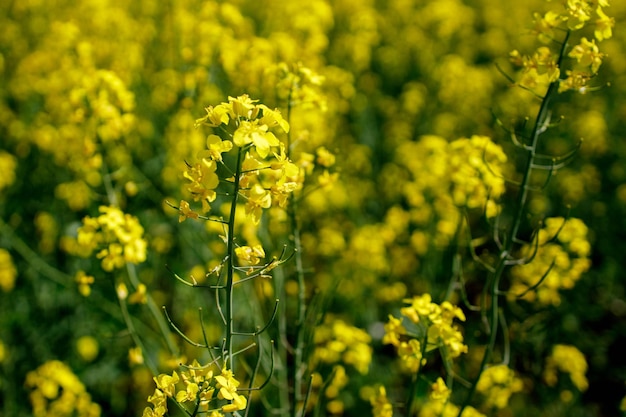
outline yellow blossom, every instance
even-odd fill
[[[435,383],[431,384],[431,391],[429,397],[431,400],[443,402],[443,403],[447,402],[451,392],[441,377],[438,377]]]
[[[137,287],[136,291],[129,296],[127,301],[131,304],[146,304],[147,302],[147,289],[145,285],[146,284],[140,283]]]
[[[384,386],[379,386],[377,390],[376,389],[376,394],[372,395],[369,401],[372,406],[372,411],[373,417],[392,417],[393,413],[393,408],[387,397],[386,391]]]
[[[90,295],[91,291],[91,286],[94,282],[94,277],[86,274],[85,271],[79,270],[75,276],[75,280],[78,285],[79,291],[82,295],[86,297]]]
[[[504,364],[491,366],[484,370],[476,386],[476,390],[486,397],[485,404],[489,407],[495,407],[499,409],[504,409],[508,407],[510,396],[515,393],[520,392],[523,388],[523,381],[515,375],[515,372]]]
[[[15,172],[17,165],[17,159],[16,157],[8,153],[0,150],[0,192],[5,188],[11,185],[15,180]]]
[[[171,375],[165,374],[161,374],[157,377],[153,378],[156,384],[157,388],[163,392],[167,397],[175,397],[175,386],[179,381],[180,379],[177,373],[174,371]]]
[[[576,59],[579,65],[586,67],[590,67],[592,73],[596,73],[601,65],[604,54],[600,53],[598,48],[593,39],[590,41],[585,37],[583,37],[578,45],[573,47],[568,56]]]
[[[261,259],[265,258],[265,253],[263,247],[260,245],[255,245],[251,247],[249,246],[241,246],[235,248],[235,253],[238,259],[249,264],[254,265],[259,264]]]
[[[615,24],[615,20],[613,17],[609,17],[603,12],[601,7],[597,7],[596,11],[598,18],[596,21],[596,28],[594,32],[594,35],[597,40],[600,41],[611,38],[612,36],[612,29]]]
[[[0,248],[0,287],[4,293],[9,292],[14,288],[17,272],[17,271],[13,263],[10,253],[4,249]]]
[[[181,200],[179,204],[179,223],[184,221],[188,218],[194,219],[198,219],[199,215],[191,209],[189,204],[186,200]]]
[[[569,374],[572,382],[580,392],[585,391],[588,387],[588,382],[586,376],[588,366],[585,357],[575,346],[559,344],[554,346],[551,355],[547,358],[544,370],[544,379],[549,386],[555,386],[558,380],[557,370]]]
[[[232,141],[227,140],[223,141],[219,136],[211,134],[207,137],[206,146],[208,150],[208,155],[210,159],[220,162],[222,162],[222,153],[227,153],[232,149],[233,145]]]
[[[250,216],[254,224],[258,224],[262,214],[262,210],[270,207],[272,202],[271,199],[271,193],[263,188],[260,184],[255,184],[246,194],[247,200],[245,206],[245,211],[248,216]]]
[[[273,133],[268,130],[268,126],[264,124],[261,124],[259,120],[248,121],[243,120],[233,135],[233,141],[236,146],[243,147],[248,144],[254,144],[257,153],[263,160],[267,157],[270,151],[271,147],[279,146],[280,143]]]

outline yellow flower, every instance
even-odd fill
[[[145,261],[147,244],[143,237],[143,228],[135,216],[123,213],[120,209],[115,207],[102,206],[98,209],[102,214],[95,219],[88,216],[83,219],[83,226],[78,229],[77,242],[87,248],[84,256],[88,256],[102,244],[107,246],[98,252],[97,258],[102,260],[102,266],[104,270],[109,271],[124,266],[126,262],[137,263]]]
[[[101,411],[99,406],[91,401],[91,397],[86,391],[83,384],[67,365],[59,361],[54,360],[45,363],[35,370],[27,373],[25,385],[32,390],[29,395],[33,409],[33,416],[38,417],[44,417],[54,415],[71,415],[90,417],[98,417]]]
[[[193,195],[195,201],[201,201],[203,206],[203,211],[207,213],[210,209],[209,203],[213,202],[217,196],[215,189],[219,183],[219,179],[216,173],[217,163],[210,159],[202,158],[200,162],[196,163],[188,168],[183,174],[184,178],[192,182],[186,189]]]
[[[544,369],[544,379],[549,386],[555,386],[558,379],[556,371],[558,370],[569,374],[572,382],[579,391],[585,391],[588,387],[588,383],[586,375],[588,365],[584,355],[575,346],[559,344],[553,347],[552,354],[547,358],[546,365]]]
[[[516,376],[515,371],[511,369],[507,366],[502,364],[489,367],[482,373],[476,387],[477,391],[481,393],[486,397],[485,401],[486,407],[495,407],[499,409],[504,409],[508,407],[509,401],[512,394],[522,391],[523,387],[523,383],[521,379]]]
[[[548,11],[543,17],[538,13],[534,13],[534,22],[535,24],[534,31],[538,36],[539,41],[545,44],[551,42],[554,38],[554,28],[558,27],[563,20],[560,14],[556,12],[552,11]]]
[[[248,400],[244,396],[237,394],[237,388],[240,383],[235,379],[231,370],[224,368],[221,373],[222,374],[214,377],[217,383],[216,387],[219,389],[218,398],[229,400],[233,401],[229,404],[222,406],[222,411],[227,412],[231,412],[239,410],[243,410],[246,406]]]
[[[194,219],[198,219],[199,215],[195,211],[191,210],[190,206],[188,202],[184,200],[181,200],[179,206],[179,223],[184,221],[188,218]]]
[[[592,73],[596,73],[601,65],[604,54],[600,53],[594,39],[590,41],[585,37],[583,37],[578,45],[575,46],[568,55],[570,57],[576,59],[579,64],[584,67],[590,67]]]
[[[271,147],[279,146],[280,143],[273,133],[268,131],[268,126],[264,124],[261,124],[259,120],[248,121],[243,120],[233,135],[233,143],[239,147],[243,147],[250,143],[254,144],[257,153],[263,160],[267,157],[270,151]]]
[[[406,330],[402,324],[402,319],[396,318],[390,314],[388,323],[384,325],[385,335],[383,336],[382,343],[385,344],[391,344],[395,346],[399,346],[400,342],[401,336],[406,334]]]
[[[253,247],[247,246],[243,246],[235,248],[235,253],[238,259],[252,265],[256,265],[260,263],[260,260],[265,257],[265,253],[263,247],[260,245],[254,245]]]
[[[392,417],[393,413],[393,408],[387,397],[386,391],[384,386],[379,386],[375,394],[371,397],[369,401],[372,406],[372,411],[373,417]]]
[[[9,252],[4,249],[0,248],[0,286],[3,292],[10,292],[14,288],[17,271],[14,265],[11,257]]]
[[[597,40],[600,41],[611,38],[612,36],[612,29],[615,24],[615,19],[612,17],[609,18],[602,10],[600,6],[596,10],[598,17],[596,21],[596,28],[594,32],[594,35]]]
[[[443,402],[443,403],[447,402],[451,392],[441,377],[438,377],[435,383],[431,384],[431,390],[429,398],[433,400]]]
[[[232,149],[233,145],[232,141],[227,140],[223,141],[219,136],[211,134],[207,138],[206,144],[208,151],[208,155],[210,159],[220,162],[222,162],[222,153],[227,153]]]
[[[157,377],[153,378],[156,384],[158,389],[162,391],[167,397],[174,397],[176,392],[175,385],[180,381],[178,374],[174,371],[171,375],[165,374],[161,374]]]
[[[15,180],[15,172],[17,165],[17,158],[10,154],[4,151],[0,151],[0,192],[5,188],[11,185]]]
[[[276,127],[280,127],[285,133],[289,132],[290,127],[288,123],[282,116],[278,109],[273,110],[262,104],[258,106],[262,111],[262,117],[259,119],[260,123],[266,125],[270,128]]]
[[[258,224],[262,214],[262,209],[266,209],[270,207],[272,202],[271,197],[271,193],[263,188],[260,184],[255,184],[247,193],[247,200],[245,206],[245,211],[247,215],[251,217],[254,224]]]
[[[142,351],[143,350],[139,347],[134,347],[129,349],[128,354],[128,359],[129,363],[131,366],[136,365],[141,365],[144,363],[144,359]]]
[[[186,384],[185,391],[181,390],[176,393],[176,401],[181,402],[195,401],[199,390],[199,388],[197,384],[193,382],[188,382]]]
[[[119,283],[116,287],[116,291],[117,295],[120,300],[126,300],[126,299],[128,296],[128,291],[127,286],[123,283]]]
[[[567,0],[566,5],[567,13],[569,14],[567,22],[570,29],[575,30],[580,29],[584,26],[586,22],[590,20],[591,16],[590,15],[592,11],[591,6],[587,0]]]
[[[259,110],[256,104],[258,100],[251,99],[246,93],[242,95],[237,97],[228,97],[231,117],[234,119],[240,118],[253,119],[257,116]]]
[[[418,371],[425,361],[422,361],[422,347],[419,341],[415,339],[411,339],[407,342],[403,341],[398,345],[397,350],[403,365],[409,372],[414,373]]]
[[[147,289],[145,285],[145,284],[140,283],[137,287],[136,291],[128,297],[128,302],[131,304],[146,304],[147,302],[147,293],[146,295]]]
[[[81,336],[76,342],[76,348],[79,355],[85,362],[91,362],[98,356],[99,348],[98,341],[94,337],[90,336]]]
[[[211,106],[205,108],[207,115],[201,118],[196,120],[195,125],[198,126],[204,124],[212,127],[216,127],[222,124],[229,124],[229,115],[230,109],[228,105],[223,103],[215,107]]]
[[[75,276],[75,280],[78,285],[79,291],[82,295],[86,297],[90,295],[91,290],[91,286],[94,282],[94,277],[86,274],[85,271],[79,270]]]
[[[121,268],[126,264],[122,255],[123,251],[123,247],[117,243],[112,243],[106,248],[101,250],[96,256],[98,259],[102,259],[102,267],[105,271],[110,272],[117,268]]]
[[[317,164],[328,168],[329,167],[335,164],[335,155],[333,154],[324,147],[319,147],[316,152],[317,156],[316,160]]]

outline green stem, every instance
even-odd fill
[[[300,229],[297,214],[298,213],[297,200],[292,193],[288,207],[288,215],[290,219],[295,255],[296,271],[296,275],[298,286],[297,311],[295,326],[296,337],[294,351],[293,380],[294,386],[292,404],[292,413],[293,417],[299,416],[298,406],[303,400],[302,386],[304,354],[304,323],[306,316],[306,293]],[[293,88],[291,88],[287,100],[287,122],[291,123],[292,97]],[[287,135],[287,158],[291,159],[291,128]],[[303,408],[301,415],[304,415],[305,411]]]
[[[118,297],[121,312],[125,322],[127,328],[132,339],[136,346],[140,348],[146,361],[146,365],[150,371],[154,376],[158,375],[158,370],[156,365],[149,356],[146,356],[145,353],[148,352],[140,338],[135,328],[131,317],[129,313],[127,308],[126,301]]]
[[[305,285],[302,256],[300,231],[297,220],[296,213],[296,203],[294,197],[290,206],[290,214],[294,239],[296,270],[298,286],[298,311],[295,325],[296,335],[296,340],[294,354],[294,396],[293,413],[294,417],[298,415],[297,409],[302,399],[302,390],[304,339],[304,324],[306,313]],[[305,414],[303,409],[302,414]]]
[[[500,309],[499,303],[500,291],[500,283],[505,270],[510,265],[511,255],[514,245],[518,240],[518,235],[524,215],[530,189],[530,182],[540,136],[544,131],[549,118],[549,108],[550,102],[554,95],[558,93],[559,79],[550,84],[539,108],[531,134],[531,142],[527,149],[528,153],[517,201],[515,206],[517,210],[513,219],[513,226],[509,232],[503,247],[500,252],[498,261],[490,281],[491,285],[489,291],[491,300],[490,313],[490,331],[488,343],[482,358],[480,368],[458,413],[458,417],[461,417],[464,410],[470,403],[475,393],[477,384],[481,376],[491,359],[496,343]],[[560,50],[557,64],[560,69],[565,54],[570,33],[567,31]]]
[[[147,292],[146,295],[148,309],[153,317],[165,341],[170,354],[174,356],[178,356],[179,352],[173,340],[167,323],[149,292]],[[102,176],[107,196],[110,204],[116,207],[119,207],[118,199],[111,180],[111,176],[106,163],[103,163],[102,170]],[[130,282],[134,290],[136,290],[140,284],[134,265],[127,263],[126,265],[127,274]],[[124,317],[127,324],[130,323],[130,317],[128,320]],[[138,340],[139,336],[133,338]],[[128,313],[123,312],[123,315]]]
[[[234,277],[235,241],[234,237],[237,205],[240,188],[240,181],[244,148],[239,148],[238,151],[236,167],[233,184],[233,192],[228,223],[227,250],[227,280],[225,288],[226,296],[225,316],[226,324],[226,337],[225,344],[228,366],[234,373],[233,354],[233,335],[234,331],[233,310],[233,297]]]
[[[175,357],[179,355],[179,351],[172,337],[170,330],[170,328],[163,315],[150,293],[146,291],[146,297],[148,309],[156,322],[169,351],[171,355],[175,356]],[[130,282],[136,290],[140,283],[136,273],[135,265],[127,263],[127,271]]]

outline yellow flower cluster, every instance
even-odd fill
[[[74,179],[58,184],[55,191],[57,197],[66,201],[72,210],[81,210],[87,208],[91,201],[91,188],[101,185],[101,168],[108,155],[116,167],[129,160],[129,153],[119,145],[136,130],[135,98],[128,86],[130,80],[123,75],[124,66],[130,65],[132,53],[121,60],[113,61],[114,70],[106,68],[112,62],[108,60],[114,54],[121,54],[129,50],[129,46],[102,45],[103,34],[93,34],[99,30],[82,24],[81,19],[55,19],[46,7],[39,9],[33,5],[29,13],[46,15],[39,18],[41,38],[34,49],[19,61],[13,78],[9,84],[11,93],[18,101],[26,103],[33,100],[42,103],[34,107],[32,118],[28,123],[16,122],[14,135],[25,144],[32,144],[51,156],[56,165],[69,169]],[[107,16],[123,19],[118,8],[103,8],[91,2],[85,2],[80,8],[94,7],[101,10],[91,10],[90,15],[101,12],[100,18]],[[124,40],[124,35],[118,31],[115,37],[106,38]]]
[[[86,391],[84,386],[78,378],[67,365],[59,361],[54,360],[45,363],[35,370],[27,373],[25,385],[31,390],[29,396],[35,417],[98,417],[102,413],[98,404],[92,402],[90,396]]]
[[[10,254],[7,250],[0,248],[0,287],[4,293],[12,291],[15,285],[16,275],[17,277],[17,271]]]
[[[431,385],[431,389],[428,396],[428,400],[420,407],[418,417],[457,417],[459,413],[459,407],[449,401],[451,391],[446,385],[442,378],[440,377]],[[484,415],[474,408],[470,406],[464,408],[464,410],[461,416],[464,417],[484,417]]]
[[[483,394],[486,398],[484,403],[486,407],[491,408],[505,409],[508,405],[511,394],[522,391],[523,387],[523,381],[515,375],[515,371],[502,364],[489,367],[482,373],[476,387],[477,392]]]
[[[505,171],[507,158],[500,146],[493,143],[487,136],[473,136],[469,138],[461,138],[451,142],[437,136],[424,136],[419,141],[403,143],[396,152],[396,158],[399,164],[409,170],[410,176],[403,184],[401,192],[409,206],[411,219],[421,230],[417,229],[411,239],[416,246],[416,252],[422,253],[427,242],[420,238],[423,234],[423,229],[434,223],[436,230],[433,237],[438,247],[445,247],[456,232],[462,217],[459,208],[483,209],[488,217],[494,217],[499,211],[499,207],[496,203],[505,190],[503,172]]]
[[[122,267],[129,263],[140,263],[145,261],[147,244],[143,237],[143,228],[136,217],[125,213],[117,207],[107,206],[102,206],[98,209],[102,214],[97,217],[86,216],[83,220],[83,225],[78,229],[77,242],[85,252],[81,254],[88,256],[95,250],[101,248],[97,254],[97,258],[101,260],[102,269],[109,272]]]
[[[584,0],[563,0],[557,4],[550,10],[543,14],[535,13],[535,21],[534,30],[540,42],[547,44],[555,41],[560,42],[556,37],[560,31],[567,32],[581,31],[585,28],[589,28],[593,37],[590,41],[586,36],[581,36],[566,55],[573,60],[565,71],[558,65],[559,55],[546,46],[539,47],[532,56],[525,56],[516,50],[511,53],[511,59],[514,64],[523,68],[520,85],[529,89],[534,90],[554,82],[559,82],[558,92],[573,90],[584,93],[588,90],[588,83],[591,78],[596,75],[604,57],[596,43],[612,37],[612,29],[615,23],[614,19],[606,15],[602,9],[609,6],[609,0],[594,1]]]
[[[580,391],[585,391],[588,387],[588,382],[586,375],[588,366],[585,357],[575,346],[560,344],[554,346],[551,354],[546,360],[543,376],[546,383],[550,386],[555,386],[558,381],[558,371],[569,374],[571,380],[575,387]]]
[[[361,329],[349,325],[342,320],[335,318],[331,315],[327,315],[323,324],[315,328],[313,340],[316,346],[312,355],[311,366],[313,370],[318,363],[332,364],[342,362],[353,367],[362,374],[367,374],[372,357],[371,338],[368,333]]]
[[[196,121],[196,125],[204,125],[225,130],[231,125],[233,131],[228,133],[230,140],[221,140],[219,136],[212,134],[208,136],[206,149],[198,154],[199,162],[189,166],[183,175],[190,183],[187,188],[194,200],[202,202],[202,211],[206,213],[211,209],[210,205],[217,197],[216,189],[220,182],[217,172],[217,164],[223,163],[222,154],[230,151],[234,146],[246,153],[241,165],[242,171],[238,179],[239,191],[245,200],[245,212],[255,224],[259,223],[263,209],[269,209],[273,204],[284,208],[288,196],[301,185],[299,168],[291,162],[285,153],[285,147],[270,129],[278,128],[284,132],[289,132],[289,125],[278,109],[273,110],[246,95],[236,97],[229,97],[229,101],[205,109],[207,114]],[[198,214],[189,208],[189,204],[183,200],[179,207],[181,221],[187,218],[197,218]],[[272,160],[266,163],[269,156]]]
[[[463,342],[463,335],[453,323],[454,318],[465,321],[465,316],[462,310],[447,301],[443,301],[440,305],[432,302],[431,294],[423,294],[404,301],[408,306],[401,309],[402,318],[397,318],[390,314],[388,322],[385,326],[384,344],[391,344],[395,346],[404,367],[411,373],[415,373],[427,362],[423,354],[438,348],[443,358],[449,360],[456,358],[463,353],[467,353],[468,348]],[[404,318],[409,320],[405,327]]]
[[[349,383],[349,378],[344,367],[341,365],[335,365],[332,372],[332,376],[324,392],[327,402],[326,409],[330,415],[339,415],[343,414],[345,407],[344,402],[339,397],[341,390]]]
[[[523,299],[545,305],[560,305],[559,289],[572,289],[583,273],[587,271],[591,265],[590,255],[591,247],[587,237],[588,229],[582,220],[575,218],[554,217],[545,219],[543,228],[538,231],[537,241],[526,245],[522,250],[522,255],[526,258],[534,257],[531,263],[524,265],[516,265],[511,270],[513,281],[511,285],[511,297],[524,294]],[[531,287],[535,286],[540,283],[538,287],[528,291]]]
[[[373,417],[392,417],[393,413],[393,408],[387,397],[386,390],[384,386],[379,386],[376,390],[375,394],[370,397],[370,403],[372,407],[372,411]]]
[[[459,407],[449,402],[445,403],[438,401],[431,401],[426,402],[420,409],[418,416],[421,417],[458,417],[459,411]],[[485,415],[474,408],[470,406],[466,406],[461,416],[462,417],[486,417]]]
[[[162,417],[168,412],[167,400],[171,399],[183,407],[190,406],[189,411],[194,410],[210,417],[220,417],[227,413],[245,409],[247,405],[247,398],[237,392],[240,382],[234,376],[231,370],[224,368],[216,375],[210,367],[202,367],[195,361],[186,370],[181,372],[180,376],[175,371],[171,374],[161,374],[154,378],[156,388],[153,394],[147,399],[153,407],[146,407],[143,412],[143,417]]]

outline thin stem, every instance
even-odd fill
[[[140,348],[143,353],[147,352],[145,347],[135,328],[131,317],[129,313],[127,308],[126,301],[118,297],[121,312],[125,322],[127,328],[132,339],[136,346]],[[156,364],[152,360],[150,356],[144,356],[146,361],[146,365],[150,371],[154,375],[158,375],[158,370]]]
[[[240,181],[244,148],[239,148],[238,151],[236,167],[233,185],[233,192],[228,223],[227,250],[227,280],[225,288],[226,296],[225,317],[226,327],[225,352],[229,367],[234,373],[233,354],[233,337],[234,331],[233,308],[233,297],[234,277],[235,263],[234,265],[235,253],[235,225],[237,204],[240,188]]]
[[[148,309],[156,322],[159,329],[167,345],[167,347],[171,355],[175,356],[175,357],[179,355],[179,351],[173,339],[167,323],[153,298],[152,297],[149,292],[146,292],[146,297]],[[140,283],[140,282],[137,276],[135,266],[127,262],[127,271],[129,279],[136,290]]]
[[[531,142],[527,149],[528,154],[518,197],[515,206],[517,210],[513,219],[513,224],[502,247],[496,267],[490,280],[489,294],[491,299],[489,330],[489,340],[483,356],[479,370],[457,415],[461,417],[464,410],[470,403],[475,393],[477,384],[483,372],[490,361],[494,350],[497,338],[497,332],[499,325],[500,305],[499,307],[500,283],[504,272],[509,263],[510,255],[517,238],[523,218],[530,189],[529,185],[534,167],[534,163],[540,136],[545,130],[546,123],[550,116],[549,104],[552,98],[558,91],[559,79],[550,84],[538,111],[530,137]],[[557,64],[560,69],[566,50],[570,32],[567,31],[560,50]]]
[[[297,200],[292,193],[288,209],[288,214],[290,219],[293,236],[295,262],[298,287],[297,312],[295,327],[296,337],[294,349],[293,381],[294,387],[292,403],[292,415],[295,417],[299,415],[298,406],[303,400],[302,386],[304,346],[304,329],[303,327],[306,316],[306,293],[302,252],[301,236],[299,224],[297,216],[298,211]],[[287,100],[287,122],[291,123],[292,97],[293,88],[291,88]],[[286,157],[290,159],[291,153],[291,128],[287,135]],[[305,411],[303,408],[301,415],[304,415]]]

